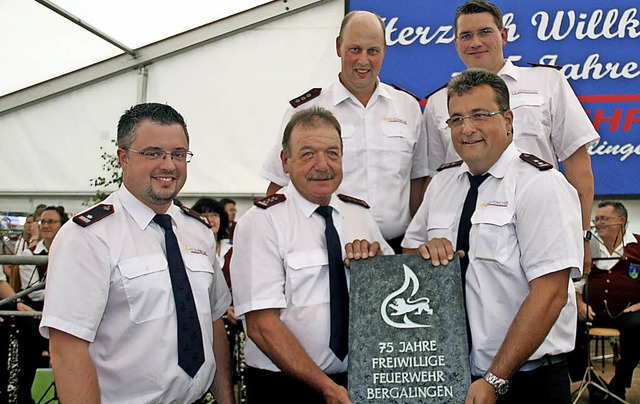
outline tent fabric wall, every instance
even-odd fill
[[[268,184],[257,175],[264,156],[279,136],[281,121],[288,100],[315,86],[322,86],[335,80],[340,65],[335,52],[335,40],[344,11],[344,1],[328,1],[304,11],[243,32],[148,66],[147,101],[169,103],[185,116],[189,130],[194,158],[189,167],[189,178],[181,195],[220,194],[241,196],[262,195]],[[77,195],[80,201],[96,190],[90,186],[89,179],[102,174],[101,147],[116,152],[110,140],[115,138],[117,120],[124,110],[135,104],[139,77],[136,71],[125,74],[0,117],[0,146],[3,152],[0,164],[3,179],[0,183],[0,209],[15,211],[17,198],[35,195],[61,195],[67,198]],[[7,195],[13,196],[11,208],[2,202]]]

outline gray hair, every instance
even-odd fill
[[[299,126],[305,128],[311,128],[325,125],[333,127],[338,133],[340,141],[340,150],[342,153],[343,145],[341,134],[341,127],[338,121],[330,111],[324,108],[315,106],[298,111],[291,117],[284,130],[282,141],[282,147],[287,157],[291,157],[290,143],[290,139],[293,129]]]

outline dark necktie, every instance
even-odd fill
[[[330,293],[330,305],[331,325],[330,348],[340,360],[344,360],[348,351],[348,326],[349,298],[345,271],[342,257],[340,240],[332,219],[332,208],[329,206],[319,206],[315,211],[323,217],[326,223],[325,232],[329,265]]]
[[[465,256],[461,261],[463,287],[469,260],[469,237],[471,226],[471,218],[475,210],[478,196],[478,189],[483,182],[489,175],[488,173],[481,176],[474,176],[469,173],[467,173],[470,182],[470,186],[464,202],[457,233],[456,251],[462,250],[465,252]]]
[[[471,184],[464,202],[459,224],[456,245],[456,251],[463,250],[466,256],[460,261],[463,298],[465,306],[465,312],[467,311],[466,300],[466,273],[469,262],[469,235],[471,227],[471,218],[475,210],[478,196],[478,190],[483,181],[490,175],[488,173],[481,176],[474,176],[467,172]],[[470,330],[468,314],[466,315],[466,325],[468,340],[468,346],[471,351],[472,339]]]
[[[173,231],[170,216],[158,214],[152,220],[165,230],[166,251],[177,316],[178,364],[189,376],[193,377],[204,363],[204,353],[202,335],[193,295],[176,237]]]

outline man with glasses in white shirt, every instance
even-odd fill
[[[186,181],[188,163],[192,157],[186,125],[181,115],[168,105],[150,103],[136,105],[124,113],[118,124],[118,158],[123,170],[123,185],[102,203],[78,215],[60,230],[51,248],[46,293],[46,303],[40,328],[43,335],[50,338],[51,359],[59,400],[66,403],[88,403],[195,402],[210,389],[219,403],[232,403],[233,395],[230,379],[229,348],[221,317],[231,302],[230,294],[216,259],[214,237],[205,218],[187,208],[174,206],[173,201]]]

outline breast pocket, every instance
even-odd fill
[[[384,137],[384,149],[383,153],[385,170],[389,170],[398,174],[404,178],[410,171],[415,143],[410,128],[402,123],[393,122],[382,125]]]
[[[294,306],[303,307],[319,304],[328,303],[330,299],[328,268],[328,258],[326,250],[313,250],[292,253],[287,256],[286,260],[291,289],[291,301]]]
[[[500,209],[483,209],[475,212],[471,219],[472,227],[470,237],[470,252],[475,258],[480,259],[494,261],[505,261],[508,247],[515,237],[515,233],[512,228],[513,224],[513,212],[502,208]]]
[[[350,123],[346,122],[341,124],[341,135],[343,143],[343,157],[342,161],[344,174],[353,172],[358,168],[360,159],[361,159],[364,152],[364,148],[357,144],[357,140],[354,135],[354,125]]]
[[[129,304],[131,320],[135,323],[142,323],[171,315],[174,310],[174,305],[167,261],[164,255],[157,254],[148,256],[131,258],[118,264],[119,271],[122,276],[123,287]]]
[[[436,238],[444,238],[453,242],[456,240],[452,240],[452,230],[454,227],[454,219],[455,215],[451,212],[443,213],[439,212],[433,214],[429,216],[428,220],[427,231],[427,241]]]
[[[188,254],[183,257],[186,268],[188,272],[191,286],[196,303],[197,309],[200,314],[209,314],[211,311],[211,299],[210,297],[214,290],[215,271],[211,262],[207,256],[194,254]]]
[[[551,127],[551,118],[544,97],[537,95],[519,94],[512,97],[511,102],[512,109],[516,118],[514,120],[514,127],[517,135],[538,137],[539,138],[545,138]]]

